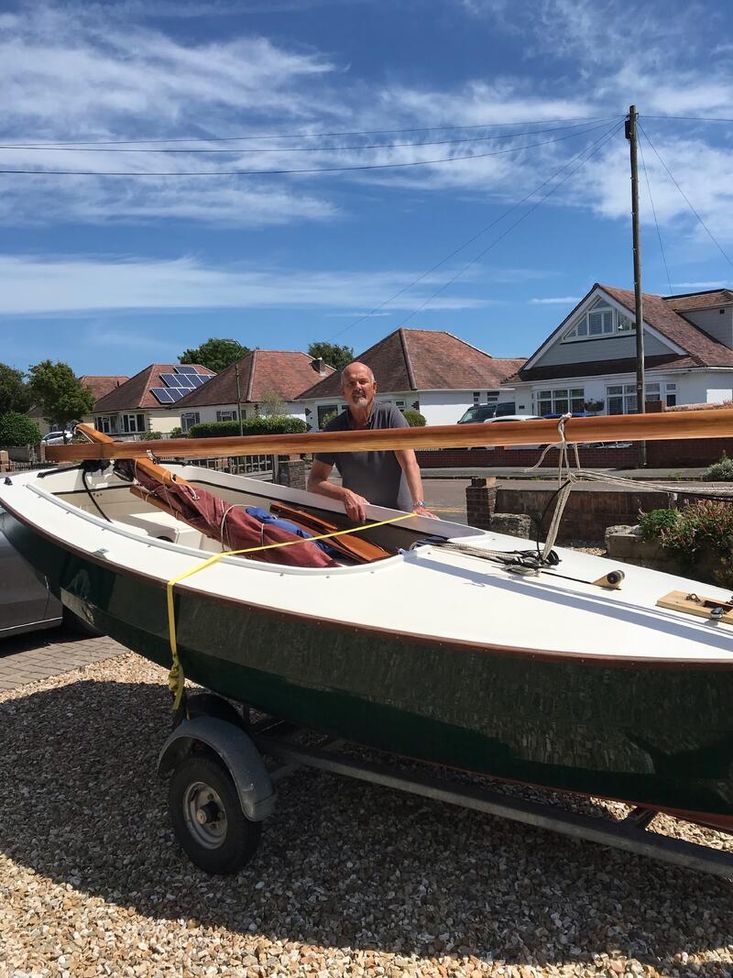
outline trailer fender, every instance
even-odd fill
[[[262,821],[274,811],[275,791],[261,754],[248,734],[230,722],[211,716],[200,716],[182,722],[174,729],[161,748],[157,766],[158,774],[164,776],[169,775],[182,759],[194,751],[197,746],[203,745],[216,754],[227,769],[234,782],[243,811],[247,818],[253,821]]]

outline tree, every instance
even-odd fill
[[[260,415],[267,417],[281,417],[287,415],[287,409],[285,403],[280,395],[275,392],[265,392],[259,402],[259,409]]]
[[[11,447],[21,447],[27,445],[36,445],[42,440],[38,425],[26,415],[15,412],[0,413],[0,446]]]
[[[251,350],[233,339],[211,338],[197,348],[186,349],[179,357],[180,364],[199,364],[205,366],[214,371],[219,372],[249,354]]]
[[[341,370],[354,360],[354,354],[352,348],[322,341],[309,344],[308,351],[309,355],[314,358],[322,357],[324,362],[339,371]]]
[[[29,387],[34,401],[40,406],[44,419],[50,424],[62,426],[91,412],[94,404],[94,394],[83,386],[67,364],[60,362],[53,363],[49,360],[45,360],[29,368]]]
[[[23,373],[5,364],[0,363],[0,414],[10,412],[25,413],[32,404],[32,396],[25,382]]]

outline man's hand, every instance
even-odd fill
[[[434,519],[438,519],[438,517],[423,506],[415,506],[412,511],[417,515]]]
[[[343,492],[343,500],[347,516],[354,521],[363,522],[366,518],[366,506],[369,504],[366,498],[344,487]]]

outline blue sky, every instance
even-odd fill
[[[250,347],[302,350],[318,339],[364,349],[399,326],[448,330],[496,356],[529,355],[596,281],[632,288],[628,145],[618,125],[634,102],[650,142],[641,137],[644,290],[665,294],[733,284],[733,156],[733,7],[718,2],[567,0],[239,0],[202,4],[171,0],[82,3],[4,3],[0,8],[0,87],[4,94],[0,159],[0,360],[22,369],[47,357],[65,361],[79,374],[133,374],[150,362],[175,361],[182,351],[213,336],[234,337]],[[245,175],[242,171],[297,169],[331,172]]]

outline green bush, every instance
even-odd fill
[[[709,466],[703,474],[703,479],[711,481],[733,481],[733,459],[729,458],[724,451],[719,461]]]
[[[145,431],[140,434],[139,440],[143,441],[152,440],[159,440],[163,437],[161,432],[155,431]]]
[[[712,572],[716,582],[725,587],[733,587],[733,504],[710,500],[702,500],[685,505],[680,511],[666,510],[657,510],[645,515],[646,523],[650,533],[655,526],[657,533],[644,539],[657,539],[664,550],[674,556],[687,568],[694,566],[700,558],[707,554],[716,554],[720,558],[718,567]],[[674,519],[664,514],[674,514]]]
[[[426,425],[426,420],[424,416],[416,410],[410,409],[406,409],[402,412],[411,427],[422,427]]]
[[[38,424],[26,415],[14,412],[8,412],[0,415],[0,446],[9,447],[20,447],[40,444],[41,434]]]
[[[646,541],[659,541],[663,531],[671,530],[675,526],[680,515],[679,510],[669,509],[656,509],[646,513],[640,514],[639,525],[642,532],[642,538]]]
[[[291,416],[260,416],[242,421],[242,435],[247,436],[259,436],[275,434],[291,434],[304,433],[309,429],[305,421]],[[203,422],[191,426],[188,433],[189,437],[194,438],[223,437],[236,436],[240,435],[240,422],[236,420],[219,422]]]

